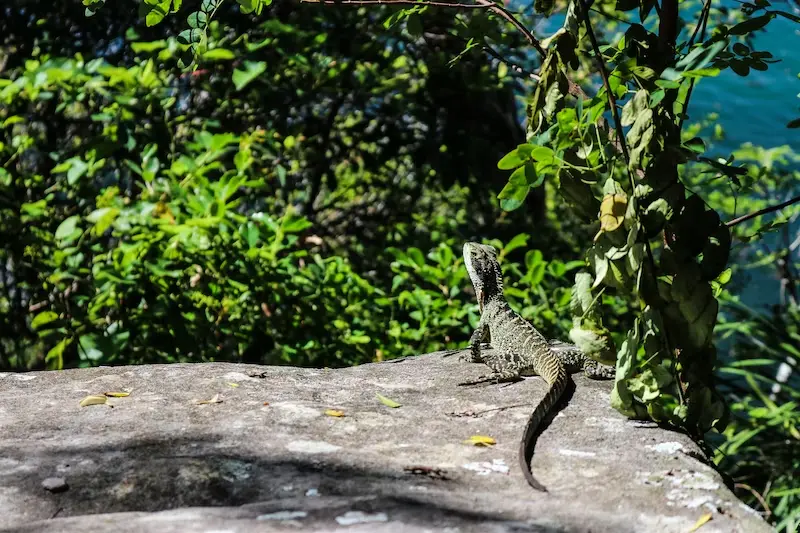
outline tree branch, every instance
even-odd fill
[[[796,196],[796,197],[776,205],[764,208],[749,214],[741,216],[725,223],[726,227],[732,227],[746,221],[759,216],[783,209],[784,208],[793,204],[800,202],[800,196]]]
[[[619,148],[624,158],[627,167],[629,163],[629,157],[625,138],[615,98],[610,86],[608,73],[595,35],[589,19],[589,12],[586,0],[577,0],[581,7],[581,15],[583,19],[591,45],[596,56],[600,74],[603,84],[605,88],[615,125],[616,135],[619,144]]]
[[[316,3],[326,5],[388,5],[440,7],[460,9],[481,9],[490,11],[503,18],[514,26],[517,30],[521,32],[543,59],[547,55],[539,40],[511,13],[505,8],[489,0],[476,0],[478,3],[470,3],[450,2],[434,0],[299,0],[303,3]]]

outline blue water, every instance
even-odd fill
[[[770,64],[766,72],[752,70],[747,77],[742,77],[727,69],[715,78],[702,79],[695,89],[689,109],[691,118],[695,120],[710,112],[719,112],[719,122],[726,132],[726,138],[712,147],[714,154],[726,155],[747,141],[769,148],[788,144],[800,153],[800,129],[789,129],[785,127],[788,122],[800,116],[800,77],[800,25],[783,17],[776,17],[755,40],[755,50],[771,52],[781,62]],[[776,3],[774,8],[797,14],[790,4]]]
[[[755,41],[755,50],[771,52],[781,62],[770,64],[766,72],[752,70],[748,76],[742,77],[727,69],[715,78],[702,79],[695,89],[689,109],[691,119],[696,121],[712,111],[719,114],[719,123],[725,131],[725,138],[709,147],[710,155],[726,156],[747,141],[768,148],[787,145],[800,154],[800,129],[786,129],[786,124],[800,115],[800,24],[778,16],[768,24],[765,31],[758,35]],[[739,285],[737,292],[744,303],[762,311],[769,305],[780,303],[780,280],[773,264],[741,272],[734,281]],[[754,247],[763,244],[774,250],[780,242],[779,234],[767,234],[762,243],[749,243],[744,251],[751,255]],[[775,3],[774,8],[798,14],[791,5]],[[797,235],[800,225],[796,222],[789,227],[791,235]],[[794,189],[800,190],[800,183]],[[795,261],[799,258],[796,250]],[[779,198],[776,203],[785,199]]]

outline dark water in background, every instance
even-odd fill
[[[702,79],[695,87],[689,110],[692,119],[698,119],[710,112],[719,112],[719,122],[725,130],[726,138],[712,147],[712,152],[719,155],[726,155],[747,141],[769,148],[787,144],[800,153],[800,129],[789,129],[785,127],[788,122],[800,116],[800,33],[800,25],[783,17],[777,17],[768,24],[765,31],[758,35],[755,41],[757,51],[770,51],[779,63],[770,64],[766,73],[752,70],[747,77],[742,77],[727,69],[715,78]],[[774,7],[800,16],[800,11],[789,4],[776,2]]]
[[[689,109],[690,119],[697,120],[711,112],[719,113],[719,123],[725,131],[725,139],[711,146],[708,155],[726,156],[746,141],[767,148],[787,145],[800,154],[800,129],[787,129],[786,124],[800,115],[800,24],[779,16],[768,24],[766,28],[755,40],[755,48],[759,51],[769,51],[781,62],[770,64],[766,72],[752,70],[748,76],[742,77],[727,69],[715,78],[703,79],[696,85]],[[773,264],[742,272],[745,283],[739,294],[744,303],[763,311],[767,305],[778,303],[780,292],[780,282]],[[799,15],[800,11],[790,3],[774,2],[773,8]],[[772,248],[779,242],[776,234],[768,234],[763,242]],[[800,230],[800,223],[796,222],[790,226],[790,233],[795,236]],[[796,263],[800,254],[799,248],[794,255]],[[800,182],[795,187],[795,191],[800,191]],[[800,168],[800,164],[794,163],[795,168]],[[778,204],[783,198],[776,198]],[[753,243],[744,246],[758,246]]]

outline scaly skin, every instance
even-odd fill
[[[549,385],[548,392],[535,408],[526,425],[519,447],[519,462],[528,484],[535,489],[546,492],[546,488],[533,477],[530,465],[533,453],[534,436],[539,425],[562,396],[569,382],[569,374],[583,369],[588,376],[594,378],[610,378],[614,376],[614,368],[599,363],[586,357],[577,347],[558,341],[549,341],[531,324],[514,311],[504,298],[502,288],[502,276],[495,249],[490,246],[469,242],[464,245],[464,259],[481,308],[481,317],[477,328],[471,337],[468,352],[459,358],[472,362],[482,362],[491,368],[492,373],[462,384],[469,385],[486,382],[518,381],[524,375],[538,375],[544,378]],[[484,357],[481,353],[481,343],[490,333],[493,352]]]

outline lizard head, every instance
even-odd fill
[[[497,251],[494,247],[473,242],[465,242],[463,249],[463,255],[466,267],[473,285],[481,310],[489,299],[497,295],[502,295],[502,274],[497,258]]]

